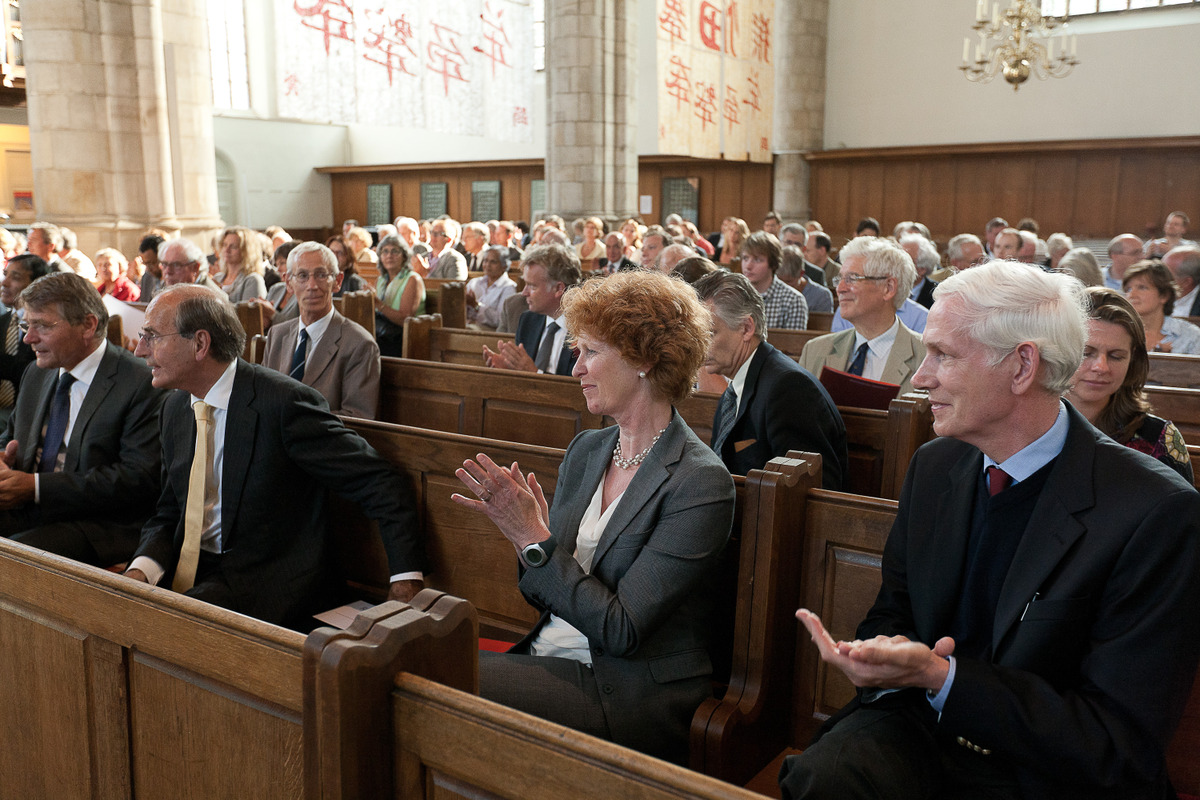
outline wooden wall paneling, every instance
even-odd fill
[[[887,235],[898,222],[915,219],[918,202],[920,163],[915,159],[888,163],[885,168],[883,202],[879,219],[884,228],[881,233]]]
[[[1116,217],[1118,190],[1116,178],[1120,169],[1120,156],[1114,151],[1080,154],[1077,172],[1075,214],[1070,231],[1073,237],[1107,239],[1120,232]]]
[[[1190,216],[1191,224],[1187,238],[1196,239],[1200,231],[1200,147],[1180,152],[1168,154],[1164,160],[1165,167],[1162,187],[1163,195],[1163,213],[1156,222],[1156,234],[1164,221],[1166,214],[1176,210],[1183,210]]]
[[[995,160],[996,171],[992,175],[991,195],[992,205],[997,211],[988,215],[985,219],[998,214],[1008,220],[1015,227],[1021,218],[1032,215],[1033,205],[1033,183],[1035,171],[1035,158],[1031,155],[1014,155],[1006,158]]]
[[[857,221],[868,216],[879,219],[883,212],[884,196],[884,165],[877,162],[857,165],[851,174],[847,187],[847,192],[850,199],[849,220],[845,233],[848,237],[853,236]]]
[[[835,247],[840,247],[842,240],[853,234],[856,220],[851,218],[849,185],[851,168],[846,164],[828,162],[813,164],[810,174],[811,190],[810,199],[811,211],[815,219],[821,222],[825,231],[831,235]]]
[[[1115,216],[1113,229],[1119,232],[1132,232],[1144,238],[1150,233],[1159,229],[1169,210],[1165,208],[1166,164],[1160,154],[1144,153],[1121,153],[1119,169],[1116,174],[1117,184],[1115,200]]]
[[[951,237],[967,230],[956,227],[956,215],[957,211],[956,194],[957,176],[954,161],[942,158],[931,158],[921,162],[916,192],[915,216],[911,218],[929,226],[936,240],[943,248]]]
[[[640,213],[636,215],[647,225],[651,224],[659,219],[661,196],[661,187],[662,171],[660,166],[645,164],[639,168],[638,182],[639,208],[641,196],[650,195],[652,204],[652,214],[645,215]]]
[[[1068,153],[1039,154],[1034,160],[1032,201],[1029,215],[1039,222],[1040,235],[1043,239],[1055,232],[1070,232],[1074,214],[1076,190],[1077,155]],[[1015,224],[1019,219],[1009,221]]]
[[[997,165],[990,159],[982,156],[954,160],[956,166],[954,230],[958,232],[971,232],[982,238],[987,221],[997,215],[994,209],[992,187],[996,179]]]

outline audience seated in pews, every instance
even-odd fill
[[[334,309],[333,294],[341,279],[335,255],[330,249],[315,242],[303,242],[292,249],[285,267],[287,279],[298,302],[298,317],[272,325],[267,337],[263,366],[288,375],[321,393],[335,415],[374,419],[378,408],[380,376],[380,351],[372,334]]]
[[[5,265],[3,277],[0,281],[0,301],[6,309],[0,316],[0,333],[4,338],[3,346],[0,350],[0,425],[6,425],[13,411],[25,369],[34,359],[34,353],[29,344],[24,341],[19,328],[24,312],[21,305],[20,293],[34,281],[51,271],[49,265],[39,257],[29,253],[22,253],[9,259]]]
[[[565,297],[563,314],[580,354],[576,368],[590,412],[615,418],[615,427],[581,433],[568,449],[560,469],[553,509],[549,509],[535,476],[497,465],[484,455],[466,462],[457,475],[477,500],[455,494],[458,504],[487,514],[518,551],[525,568],[519,584],[528,601],[544,610],[536,627],[507,654],[480,653],[480,695],[676,763],[687,762],[689,724],[698,705],[711,695],[712,590],[716,566],[730,533],[734,506],[734,485],[718,458],[693,434],[673,406],[689,395],[693,378],[703,359],[709,331],[708,315],[689,287],[658,274],[634,270],[585,284]]]
[[[565,292],[581,283],[582,275],[578,256],[572,247],[560,244],[543,244],[529,247],[523,254],[522,263],[525,285],[522,294],[527,300],[529,309],[520,316],[515,333],[515,342],[497,341],[498,352],[483,346],[484,363],[489,367],[561,375],[571,375],[577,356],[568,342],[566,323],[562,315],[561,303]]]
[[[1143,323],[1131,304],[1118,293],[1106,287],[1092,287],[1084,294],[1089,306],[1088,335],[1083,361],[1076,373],[1066,397],[1079,412],[1103,432],[1129,447],[1152,456],[1173,469],[1191,484],[1194,477],[1185,442],[1173,422],[1155,416],[1143,390],[1149,367]]]
[[[913,383],[930,392],[938,438],[915,455],[883,557],[883,587],[853,641],[834,642],[816,616],[803,609],[798,614],[826,660],[859,687],[859,693],[802,755],[788,759],[779,777],[784,798],[877,796],[884,785],[889,797],[1170,797],[1164,750],[1183,710],[1200,655],[1194,611],[1200,601],[1200,495],[1174,471],[1103,436],[1062,399],[1088,340],[1082,287],[1069,276],[993,262],[951,277],[940,287],[925,338],[928,356]]]
[[[908,328],[897,316],[897,304],[909,300],[910,289],[916,274],[909,254],[888,240],[875,237],[858,237],[841,249],[842,267],[836,283],[839,300],[839,312],[853,328],[817,337],[805,345],[800,360],[800,365],[818,377],[826,366],[870,379],[900,385],[898,395],[912,391],[912,379],[924,355],[921,337]]]
[[[484,275],[472,279],[467,283],[465,299],[467,310],[468,326],[488,330],[496,330],[500,324],[505,300],[516,291],[516,283],[508,274],[509,263],[508,248],[489,244],[482,253],[480,262]]]
[[[843,420],[829,394],[812,375],[765,341],[763,298],[744,275],[721,271],[702,277],[695,285],[696,292],[712,314],[712,339],[705,362],[705,371],[722,376],[729,381],[713,419],[712,447],[732,474],[745,475],[749,470],[762,468],[769,460],[795,450],[819,453],[823,460],[823,487],[840,490],[846,479],[848,464],[846,433]]]
[[[38,361],[25,370],[15,408],[2,437],[4,450],[0,473],[0,535],[99,567],[126,561],[137,544],[140,528],[154,508],[160,481],[159,414],[164,394],[151,386],[151,373],[143,361],[105,340],[109,315],[92,283],[73,273],[52,273],[33,282],[21,294],[22,330]]]
[[[331,413],[319,392],[274,371],[240,360],[245,337],[231,306],[204,287],[179,286],[166,289],[149,305],[137,354],[147,359],[156,388],[177,389],[163,407],[162,444],[164,486],[154,516],[146,523],[127,575],[154,584],[164,581],[176,591],[273,623],[306,629],[311,627],[310,614],[334,604],[337,582],[333,573],[325,511],[329,490],[361,506],[379,525],[391,573],[390,599],[408,600],[421,588],[427,561],[410,486],[370,447]]]
[[[1185,354],[1200,354],[1200,328],[1178,317],[1173,315],[1178,289],[1171,273],[1160,260],[1144,260],[1128,268],[1123,279],[1123,288],[1131,304],[1140,316],[1145,327],[1147,349],[1152,352],[1167,352]]]
[[[255,231],[239,226],[226,228],[220,235],[220,254],[219,271],[212,279],[226,292],[231,303],[237,303],[266,296],[266,286],[263,276],[262,252],[258,242],[258,235]]]
[[[411,269],[412,258],[407,247],[398,236],[384,238],[379,247],[380,268],[375,291],[375,336],[381,355],[399,357],[402,353],[403,329],[404,320],[411,316],[419,316],[425,313],[426,293],[423,279]]]

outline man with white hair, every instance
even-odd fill
[[[695,248],[680,244],[671,244],[662,251],[653,267],[664,273],[670,273],[679,262],[686,258],[697,255]]]
[[[861,237],[850,241],[842,250],[842,268],[837,284],[840,311],[853,328],[818,337],[808,342],[801,353],[800,364],[817,377],[825,366],[870,379],[899,385],[899,394],[913,390],[912,378],[920,364],[924,351],[920,335],[907,328],[897,316],[897,300],[908,298],[916,273],[910,257],[906,251],[887,240],[873,237]]]
[[[916,280],[909,294],[909,298],[928,309],[933,305],[933,293],[938,283],[933,280],[932,273],[940,267],[940,256],[934,243],[919,233],[909,233],[903,235],[899,240],[902,247],[912,260],[916,271]]]
[[[888,797],[1158,798],[1172,796],[1164,752],[1186,703],[1200,654],[1195,611],[1200,600],[1200,495],[1172,469],[1103,435],[1061,399],[1082,359],[1089,332],[1083,286],[1070,276],[1010,263],[991,263],[953,276],[939,287],[924,340],[926,357],[913,383],[929,392],[937,438],[918,450],[910,464],[897,515],[883,554],[881,590],[852,641],[835,642],[811,611],[797,611],[824,659],[860,688],[858,694],[804,753],[785,762],[780,778],[784,798],[876,798],[884,786]]]
[[[158,257],[161,266],[164,287],[180,284],[193,284],[202,285],[220,292],[220,287],[209,277],[207,260],[201,248],[192,241],[184,237],[163,241],[159,246]]]
[[[969,233],[961,233],[951,238],[947,244],[947,258],[950,266],[934,272],[932,278],[939,283],[958,271],[968,269],[986,260],[985,252],[983,244],[979,237]]]
[[[1035,264],[1037,260],[1038,238],[1035,233],[1025,230],[1019,230],[1020,245],[1015,258],[1025,263]]]
[[[801,249],[804,260],[803,268],[807,279],[823,287],[827,285],[827,278],[826,271],[823,267],[824,261],[820,265],[809,260],[807,247],[808,233],[802,225],[795,223],[783,226],[779,235],[781,246],[794,246]],[[828,248],[825,248],[825,259],[828,259]]]
[[[467,278],[467,260],[454,247],[458,239],[460,230],[457,222],[450,218],[434,220],[431,225],[430,236],[431,253],[429,259],[431,266],[427,277],[433,279],[454,280],[461,281]]]
[[[482,258],[483,252],[488,240],[488,232],[486,226],[482,223],[472,221],[463,226],[461,234],[461,242],[464,256],[469,272],[483,272]]]
[[[1107,250],[1111,265],[1102,269],[1105,285],[1123,294],[1123,280],[1126,270],[1135,263],[1143,259],[1143,243],[1141,239],[1133,234],[1127,233],[1116,236],[1109,242]]]
[[[1200,247],[1192,246],[1181,246],[1170,250],[1163,258],[1163,263],[1171,273],[1179,289],[1180,296],[1174,304],[1173,316],[1179,317],[1200,316]]]
[[[624,254],[625,241],[621,233],[615,231],[606,235],[604,239],[606,251],[606,258],[601,265],[603,270],[607,275],[619,271],[635,269],[639,266]]]

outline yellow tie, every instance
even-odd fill
[[[184,540],[172,587],[174,591],[182,593],[192,588],[194,584],[198,563],[201,539],[204,528],[204,518],[206,487],[206,478],[209,463],[208,440],[210,406],[202,401],[193,403],[196,421],[196,446],[189,479],[188,492],[185,509]]]

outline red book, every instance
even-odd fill
[[[899,385],[865,378],[825,366],[822,370],[819,379],[837,405],[843,406],[883,410],[887,410],[891,400],[897,397],[900,389]]]

